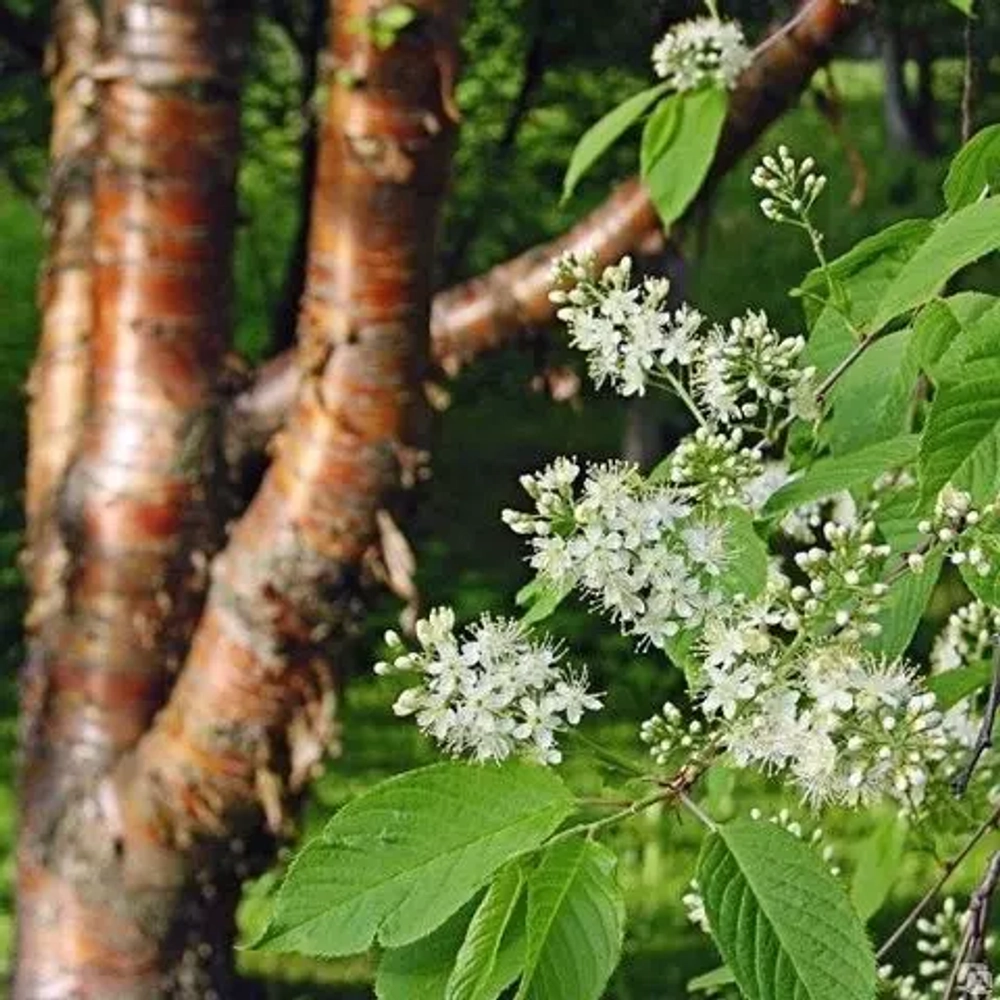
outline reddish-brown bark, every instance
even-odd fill
[[[637,177],[624,182],[607,201],[559,238],[521,254],[481,275],[434,296],[431,329],[433,361],[447,374],[454,375],[477,356],[534,336],[551,325],[555,313],[549,299],[551,262],[562,253],[592,254],[600,265],[610,264],[637,247],[648,233],[659,225],[656,213]],[[798,16],[765,41],[734,94],[720,146],[706,187],[714,186],[768,127],[797,99],[817,69],[831,57],[833,47],[860,18],[860,7],[846,5],[837,0],[807,0]],[[235,458],[262,448],[283,422],[296,390],[298,369],[290,352],[266,362],[249,388],[234,398],[228,417],[229,451]]]
[[[37,422],[35,455],[47,458],[55,419],[74,420],[80,436],[63,446],[60,464],[36,460],[35,497],[59,495],[59,522],[72,555],[65,576],[65,595],[36,652],[46,676],[36,739],[26,748],[21,819],[17,996],[113,996],[101,976],[113,967],[144,968],[149,953],[115,916],[114,881],[104,881],[95,856],[85,893],[79,885],[86,813],[76,811],[102,773],[139,738],[163,699],[183,654],[203,597],[207,554],[223,526],[214,470],[219,442],[216,393],[221,360],[228,342],[235,175],[239,138],[238,89],[246,13],[218,0],[114,0],[106,5],[105,59],[97,69],[99,138],[93,182],[93,255],[77,259],[73,328],[58,309],[68,299],[48,299],[45,324],[65,336],[89,322],[91,370],[86,424],[78,392],[72,414],[56,411],[50,367]],[[79,450],[67,477],[67,460],[74,446]],[[78,360],[71,387],[80,388]]]
[[[92,321],[91,272],[93,158],[96,132],[91,71],[96,60],[99,24],[88,0],[62,0],[54,9],[50,61],[53,119],[51,143],[51,177],[47,211],[48,252],[40,274],[39,295],[42,323],[39,344],[29,383],[28,452],[25,499],[27,534],[24,564],[33,601],[25,622],[33,646],[46,627],[60,616],[65,604],[65,579],[69,558],[58,514],[60,489],[77,447],[87,408],[88,352]],[[42,659],[35,648],[23,688],[22,726],[28,733],[34,726],[44,689]]]

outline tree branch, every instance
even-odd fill
[[[601,265],[614,262],[637,245],[648,232],[659,225],[656,212],[637,178],[622,184],[606,202],[561,237],[526,252],[473,279],[437,295],[433,303],[431,335],[433,360],[450,376],[479,355],[529,339],[552,322],[554,311],[548,300],[551,261],[564,252],[593,254]],[[735,90],[716,160],[704,189],[710,190],[774,120],[797,99],[817,68],[828,60],[834,46],[861,16],[859,6],[842,4],[839,0],[809,0],[791,23],[775,31]],[[295,362],[282,356],[263,367],[253,385],[233,401],[229,416],[228,438],[234,457],[258,451],[281,425],[295,395]]]

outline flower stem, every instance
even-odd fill
[[[693,399],[678,378],[668,369],[663,369],[664,376],[672,390],[685,405],[697,421],[701,427],[707,427],[707,420]]]
[[[957,856],[945,864],[942,874],[911,910],[906,917],[877,952],[876,958],[881,961],[892,949],[920,916],[929,904],[955,872],[972,852],[978,843],[992,830],[996,829],[1000,821],[1000,804],[993,812],[978,828]]]

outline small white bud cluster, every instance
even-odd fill
[[[1000,499],[978,508],[973,503],[971,495],[948,484],[941,490],[936,501],[933,516],[918,522],[918,530],[928,537],[928,545],[943,545],[950,561],[955,566],[966,566],[970,572],[985,578],[1000,569]],[[924,553],[919,551],[910,555],[909,566],[915,572],[922,572],[925,562]]]
[[[663,705],[660,713],[644,721],[640,726],[639,739],[648,746],[650,754],[658,766],[665,767],[673,761],[689,763],[703,751],[707,744],[707,732],[704,723],[696,717],[685,724],[681,710],[670,700]]]
[[[812,385],[816,373],[814,368],[799,369],[797,362],[805,346],[804,337],[781,338],[770,326],[765,313],[750,311],[742,317],[733,318],[727,327],[716,325],[709,331],[693,374],[693,383],[696,396],[713,418],[724,424],[747,421],[770,436],[782,411],[788,411],[797,417],[813,413],[815,392]]]
[[[921,916],[916,922],[918,937],[916,948],[919,958],[916,972],[897,974],[892,964],[879,967],[880,996],[884,995],[893,1000],[939,1000],[944,994],[953,969],[959,957],[970,917],[968,908],[960,909],[954,897],[948,896],[943,901],[940,909],[931,920]],[[989,956],[995,949],[995,935],[989,934],[984,941],[985,951]],[[960,997],[966,995],[963,976],[966,970],[960,966],[958,984]]]
[[[483,616],[460,637],[454,632],[455,620],[452,610],[440,607],[415,624],[419,650],[406,652],[398,634],[389,631],[385,638],[393,659],[376,664],[376,674],[415,673],[422,675],[421,685],[402,691],[393,707],[398,716],[416,715],[417,726],[453,756],[468,756],[478,761],[501,761],[516,753],[549,765],[561,761],[556,734],[579,723],[584,712],[602,708],[600,696],[588,691],[586,671],[574,672],[560,665],[562,653],[553,643],[533,641],[518,621]]]
[[[713,17],[703,17],[676,24],[652,50],[652,60],[655,73],[673,89],[682,93],[708,87],[731,90],[742,73],[752,61],[741,27],[736,22],[719,20]]]
[[[745,434],[741,428],[717,431],[706,427],[700,427],[679,443],[668,460],[666,474],[671,483],[688,491],[697,502],[717,508],[747,501],[747,491],[765,475],[762,446],[744,447]]]
[[[775,156],[766,155],[750,176],[752,184],[766,194],[760,204],[761,212],[771,221],[801,224],[805,221],[811,208],[826,186],[826,176],[815,172],[816,163],[812,157],[806,157],[801,163],[797,163],[786,146],[780,145]]]
[[[870,520],[847,525],[828,521],[823,524],[822,533],[830,548],[813,547],[795,554],[794,562],[807,579],[791,588],[790,595],[794,609],[806,631],[834,634],[848,641],[856,641],[865,636],[879,635],[880,625],[873,620],[880,612],[889,587],[882,580],[886,563],[891,551],[888,545],[875,542],[876,524]]]

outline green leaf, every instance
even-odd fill
[[[572,591],[572,584],[563,584],[557,585],[547,578],[540,576],[531,581],[519,590],[515,598],[515,604],[529,607],[521,619],[521,624],[526,627],[536,624],[550,617]]]
[[[522,971],[524,963],[524,921],[522,899],[524,880],[520,866],[515,864],[504,868],[492,883],[474,915],[457,956],[452,974],[448,980],[445,1000],[494,1000]]]
[[[946,0],[951,6],[957,9],[967,16],[972,16],[973,0]]]
[[[965,584],[974,596],[989,606],[1000,607],[1000,575],[995,568],[1000,558],[1000,539],[993,535],[990,539],[984,541],[983,548],[987,549],[986,556],[992,569],[987,575],[983,576],[968,563],[963,563],[960,567],[961,575]]]
[[[724,91],[712,88],[666,98],[649,118],[643,132],[641,151],[641,175],[663,224],[667,226],[681,216],[699,192],[713,160],[727,110],[728,98]]]
[[[934,591],[943,563],[943,553],[935,552],[927,556],[924,571],[918,575],[907,571],[891,585],[888,593],[883,599],[883,606],[875,620],[882,627],[879,635],[867,638],[864,644],[869,650],[893,658],[903,654],[912,640]]]
[[[902,467],[916,459],[919,449],[919,436],[905,435],[845,455],[821,459],[799,478],[785,485],[769,498],[763,509],[764,516],[773,516],[815,500],[870,483],[887,470]]]
[[[944,184],[944,196],[949,209],[954,212],[981,199],[985,193],[995,193],[1000,181],[1000,124],[994,124],[983,129],[970,139],[954,158]]]
[[[835,455],[848,454],[871,445],[897,437],[910,429],[912,400],[920,370],[915,354],[911,349],[913,330],[908,328],[891,333],[876,342],[858,359],[838,382],[830,396],[833,412],[826,422],[825,432],[831,450]]]
[[[967,357],[987,353],[995,346],[1000,330],[1000,301],[991,298],[989,305],[969,319],[964,319],[956,315],[960,328],[958,333],[937,360],[934,369],[935,383],[961,381]]]
[[[705,992],[713,992],[721,987],[734,984],[736,981],[732,971],[727,965],[722,965],[708,972],[702,974],[688,981],[687,986],[688,993]]]
[[[975,694],[991,683],[993,671],[992,663],[982,662],[964,667],[939,673],[928,678],[926,682],[928,689],[936,695],[938,711],[946,711],[968,697]]]
[[[851,901],[861,920],[866,922],[880,910],[887,900],[901,869],[907,835],[907,824],[893,812],[884,816],[872,835],[866,840],[855,871],[851,886]]]
[[[431,934],[401,948],[386,950],[379,964],[375,984],[377,1000],[445,1000],[446,987],[475,908],[474,901],[464,906]]]
[[[387,948],[399,947],[427,935],[459,908],[509,859],[537,847],[574,809],[573,797],[558,777],[544,768],[512,761],[500,766],[481,766],[450,762],[406,773],[379,784],[341,809],[318,837],[306,845],[293,862],[278,895],[271,922],[256,946],[275,951],[294,951],[317,956],[349,955],[366,950],[376,939]]]
[[[744,509],[732,507],[723,511],[726,533],[725,541],[727,557],[727,564],[719,579],[719,585],[723,592],[731,596],[741,593],[748,598],[754,598],[762,592],[767,582],[768,562],[768,550],[765,543],[756,532],[752,516]]]
[[[935,296],[947,280],[966,266],[1000,247],[1000,197],[993,197],[962,208],[939,225],[904,267],[886,292],[871,323],[870,331],[880,330],[895,317],[920,305]]]
[[[615,855],[606,848],[580,836],[555,843],[544,852],[538,865],[528,876],[527,944],[525,970],[516,1000],[599,1000],[619,959],[624,929],[624,907],[621,894],[614,877]]]
[[[962,338],[964,349],[960,365],[952,369],[946,368],[950,351],[942,358],[941,365],[945,370],[930,408],[921,446],[920,465],[921,496],[929,502],[948,481],[970,492],[976,502],[984,502],[994,497],[1000,485],[1000,309],[991,311],[977,324],[975,337]],[[994,317],[994,322],[986,324],[988,317]]]
[[[829,263],[828,270],[837,286],[846,295],[849,315],[856,325],[863,325],[873,314],[886,288],[932,231],[932,224],[926,219],[911,219],[898,222],[860,241],[844,254]],[[820,268],[815,268],[806,276],[798,292],[803,297],[803,306],[810,329],[816,324],[822,313],[829,310],[833,319],[843,326],[843,320],[823,300],[829,295],[826,273]]]
[[[634,95],[610,111],[584,133],[574,149],[564,178],[562,200],[566,201],[572,194],[580,180],[594,164],[667,90],[667,85],[662,83]]]
[[[897,553],[908,552],[915,549],[924,541],[924,537],[917,529],[918,520],[927,512],[919,503],[919,491],[915,485],[894,491],[884,498],[875,516],[876,523],[884,541]]]
[[[809,846],[778,826],[766,822],[738,821],[720,827],[706,839],[699,861],[697,875],[713,935],[746,1000],[873,1000],[877,986],[875,957],[863,927],[844,890]]]

